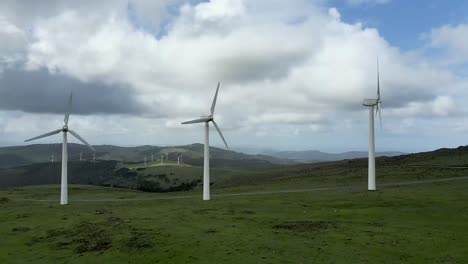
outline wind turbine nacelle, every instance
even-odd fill
[[[365,99],[363,102],[363,106],[374,106],[378,104],[378,99]]]
[[[62,129],[62,132],[68,132],[68,126],[64,126]]]
[[[203,118],[204,120],[204,118],[208,119],[207,122],[209,122],[213,120],[213,116],[211,115],[209,116],[201,116],[201,118]]]

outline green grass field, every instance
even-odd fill
[[[359,190],[342,190],[314,192],[226,197],[215,197],[209,202],[201,202],[201,192],[158,194],[122,189],[85,186],[73,186],[70,190],[71,205],[59,207],[58,202],[27,202],[14,200],[23,198],[46,199],[58,199],[59,191],[58,186],[42,186],[0,190],[0,263],[349,263],[468,263],[468,185],[468,181],[447,182],[384,188],[376,192],[365,192],[365,181],[354,182],[363,187]],[[138,198],[172,197],[179,195],[194,195],[189,198],[168,200],[73,203],[73,199]],[[227,193],[233,189],[217,189],[214,193]]]
[[[468,263],[468,179],[415,185],[384,186],[389,183],[435,180],[453,177],[468,176],[468,148],[462,147],[456,149],[377,159],[377,179],[379,191],[369,193],[366,189],[367,161],[363,159],[313,164],[259,168],[224,167],[211,169],[212,200],[208,202],[201,201],[201,185],[188,192],[154,193],[129,189],[82,185],[71,185],[69,191],[70,205],[58,206],[59,185],[44,185],[2,189],[0,193],[0,263]],[[203,171],[201,167],[154,163],[140,164],[109,163],[95,164],[77,163],[69,176],[71,180],[85,179],[92,171],[94,179],[106,174],[105,180],[114,179],[117,170],[128,168],[132,173],[121,174],[118,179],[155,181],[173,184],[201,179]],[[355,188],[289,193],[277,193],[228,196],[246,192],[271,192],[354,185]],[[39,173],[40,165],[21,168],[30,172],[23,181],[28,182],[39,175],[45,177],[60,172],[52,167]],[[17,168],[5,169],[3,177],[15,177]],[[46,200],[41,202],[23,199]]]

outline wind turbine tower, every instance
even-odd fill
[[[369,108],[369,138],[368,171],[368,191],[376,191],[376,179],[375,156],[375,139],[374,130],[375,132],[374,125],[374,107],[375,109],[375,114],[379,114],[380,125],[382,125],[381,116],[381,104],[380,87],[379,66],[378,59],[377,62],[377,99],[364,99],[363,105]]]
[[[64,205],[68,204],[68,166],[67,168],[68,159],[67,138],[68,132],[84,144],[94,151],[96,150],[90,145],[80,136],[73,130],[69,129],[68,124],[72,103],[72,94],[70,94],[68,105],[68,110],[65,115],[64,122],[64,126],[60,129],[26,140],[25,142],[27,142],[38,139],[61,133],[63,133],[62,154],[62,158],[61,181],[61,197],[60,204]]]
[[[209,167],[210,169],[209,162],[209,123],[212,122],[213,124],[227,148],[229,148],[223,135],[220,129],[217,124],[214,120],[214,115],[216,104],[220,83],[218,84],[212,104],[211,108],[210,115],[206,116],[202,116],[201,118],[181,123],[183,124],[204,123],[205,129],[204,155],[204,166],[203,189],[203,200],[210,200],[210,174]]]

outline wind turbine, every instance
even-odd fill
[[[227,148],[229,148],[223,135],[220,129],[214,119],[213,115],[215,111],[216,103],[220,84],[218,81],[218,84],[211,108],[211,114],[208,116],[202,116],[201,118],[181,123],[183,124],[204,123],[205,125],[205,131],[204,154],[204,167],[203,190],[203,200],[210,200],[210,185],[209,162],[209,123],[212,122],[219,134]]]
[[[76,138],[94,151],[96,150],[90,145],[80,136],[74,131],[68,128],[68,122],[71,110],[72,102],[72,92],[69,98],[68,106],[68,110],[65,115],[64,122],[64,126],[60,129],[26,140],[25,142],[27,142],[38,139],[43,138],[63,132],[62,157],[61,180],[61,197],[60,204],[64,205],[68,204],[68,184],[67,165],[68,161],[67,138],[67,133],[70,133]]]
[[[380,124],[382,127],[381,110],[381,104],[380,87],[379,68],[379,64],[377,59],[377,99],[365,99],[363,103],[364,106],[369,107],[369,140],[368,171],[368,190],[372,191],[376,191],[376,184],[375,161],[375,146],[374,125],[374,107],[375,109],[375,113],[379,115]]]

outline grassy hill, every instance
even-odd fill
[[[203,163],[203,144],[191,144],[193,145],[164,147],[152,146],[123,147],[108,145],[98,145],[93,147],[96,149],[96,159],[101,160],[113,160],[123,162],[142,162],[145,158],[149,161],[153,158],[158,161],[162,155],[169,161],[177,161],[177,157],[182,155],[185,164],[198,165]],[[0,148],[0,168],[12,167],[34,163],[41,163],[48,162],[53,154],[56,161],[61,161],[62,144],[32,144],[34,145],[6,147]],[[250,155],[234,151],[211,147],[209,152],[212,159],[211,165],[214,167],[234,167],[238,166],[264,168],[276,165],[289,164],[293,164],[293,161],[275,158],[270,156],[262,155]],[[69,160],[75,161],[79,160],[81,152],[84,160],[92,160],[93,156],[93,152],[87,147],[79,144],[69,143],[68,146]]]
[[[127,189],[74,185],[69,190],[71,204],[66,206],[58,205],[59,186],[45,186],[0,190],[0,263],[7,263],[468,263],[468,254],[466,248],[468,241],[467,181],[386,187],[375,192],[366,192],[364,179],[356,183],[360,188],[348,190],[332,190],[316,192],[278,193],[238,196],[220,196],[231,192],[226,189],[214,189],[213,201],[202,202],[200,192],[186,192],[178,194],[163,194],[145,193]],[[51,202],[31,202],[18,200],[24,198],[55,199]],[[89,199],[115,198],[114,202],[89,202]],[[88,202],[79,202],[75,200],[84,198]],[[272,190],[267,184],[263,190]]]
[[[361,159],[283,166],[273,165],[266,162],[264,167],[258,165],[259,160],[253,160],[257,164],[251,165],[252,160],[242,158],[251,156],[243,154],[214,149],[212,159],[211,180],[214,188],[235,189],[240,187],[255,190],[261,190],[266,183],[271,189],[298,188],[305,186],[348,185],[367,178],[367,159]],[[163,163],[155,162],[121,162],[113,160],[109,161],[89,162],[70,161],[69,166],[69,181],[73,184],[86,184],[127,188],[156,192],[163,192],[199,189],[203,173],[201,159],[195,157],[202,145],[193,145],[189,148],[183,148],[188,153],[193,152],[193,158],[184,158],[184,164],[179,166],[173,161]],[[377,174],[378,184],[393,181],[431,179],[443,176],[459,176],[468,175],[468,147],[460,147],[455,149],[442,149],[430,152],[411,154],[394,157],[383,157],[377,158]],[[0,187],[9,187],[29,185],[56,184],[60,182],[60,162],[54,163],[40,163],[0,169]],[[151,151],[152,147],[144,149],[140,151]]]
[[[110,161],[70,163],[70,206],[58,206],[60,163],[43,163],[0,169],[0,182],[7,180],[19,185],[42,184],[54,184],[0,189],[0,263],[53,263],[57,262],[78,263],[271,263],[468,263],[466,247],[468,240],[467,180],[405,185],[395,182],[412,182],[468,175],[468,146],[393,157],[377,158],[377,192],[366,192],[367,160],[361,159],[265,168],[215,168],[211,170],[213,201],[202,202],[199,181],[203,170],[199,166],[168,164]],[[44,202],[32,202],[23,199],[52,199]],[[323,188],[353,185],[353,188]],[[311,187],[317,191],[303,191]],[[394,183],[385,187],[381,183]],[[78,183],[102,186],[77,185]]]

